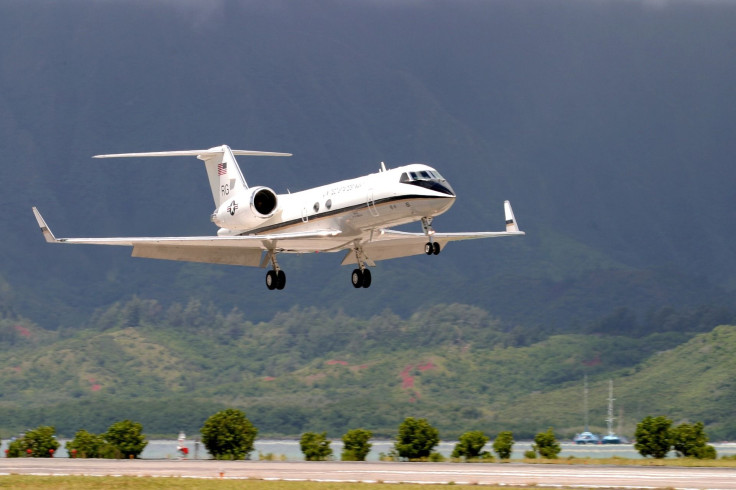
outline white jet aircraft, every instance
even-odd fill
[[[456,196],[451,186],[435,169],[423,164],[413,164],[388,170],[382,162],[380,172],[295,193],[277,194],[267,186],[248,187],[234,155],[261,156],[292,156],[287,153],[234,150],[225,145],[205,150],[179,151],[98,155],[93,158],[183,156],[195,156],[204,162],[215,204],[210,220],[219,227],[217,236],[176,237],[55,238],[36,207],[32,209],[47,242],[54,243],[133,246],[132,256],[148,258],[248,266],[272,267],[265,276],[268,289],[283,289],[287,278],[277,262],[277,253],[347,252],[341,265],[358,264],[351,276],[353,286],[367,288],[371,285],[371,273],[367,266],[375,266],[376,261],[420,254],[435,255],[450,241],[524,235],[517,225],[509,200],[504,202],[506,232],[435,233],[431,225],[433,218],[447,211],[455,201]],[[423,233],[410,233],[387,228],[417,221],[421,222]]]

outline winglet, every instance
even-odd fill
[[[506,200],[504,203],[505,218],[506,226],[506,232],[520,232],[518,225],[515,219],[513,211],[511,206],[510,201]]]
[[[39,227],[40,227],[46,241],[50,243],[54,243],[59,241],[53,234],[38,210],[35,206],[32,209],[38,223]]]

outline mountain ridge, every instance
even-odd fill
[[[608,379],[615,379],[617,406],[627,408],[626,434],[630,436],[637,418],[660,412],[679,420],[702,420],[718,437],[732,437],[736,426],[730,407],[735,393],[730,379],[736,338],[736,326],[700,327],[700,332],[667,331],[667,320],[639,338],[616,332],[605,334],[567,333],[554,335],[506,326],[481,309],[464,305],[441,305],[405,320],[386,310],[368,320],[333,311],[308,308],[277,314],[268,322],[251,323],[238,311],[223,312],[196,302],[164,309],[155,301],[140,299],[108,309],[82,330],[49,331],[28,323],[2,321],[0,339],[4,347],[0,360],[0,410],[5,432],[40,423],[55,425],[61,434],[70,435],[80,428],[100,432],[116,417],[139,419],[154,434],[174,434],[179,430],[196,431],[207,416],[227,405],[244,409],[264,434],[290,438],[308,430],[328,430],[333,436],[360,425],[388,438],[404,416],[425,416],[452,438],[466,430],[511,431],[526,438],[551,425],[567,437],[582,429],[581,379],[587,374],[591,388],[590,411],[604,413]]]

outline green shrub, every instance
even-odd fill
[[[364,461],[372,446],[369,442],[372,436],[372,432],[365,429],[354,429],[349,431],[342,437],[343,445],[343,451],[341,455],[341,460],[346,461]]]
[[[202,441],[208,451],[217,460],[236,460],[247,459],[254,448],[254,442],[258,431],[246,417],[242,411],[235,409],[227,409],[216,413],[208,418],[201,429]]]
[[[307,432],[302,434],[300,441],[300,447],[305,457],[305,461],[323,461],[329,459],[332,454],[332,450],[330,447],[330,442],[326,437],[326,432],[319,433]]]
[[[426,419],[416,419],[412,417],[408,417],[400,424],[396,442],[394,447],[399,457],[411,460],[418,460],[429,457],[433,449],[439,442],[439,434],[438,430],[429,424]]]

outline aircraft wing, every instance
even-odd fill
[[[58,238],[54,236],[38,210],[34,206],[33,211],[39,226],[47,242],[53,243],[133,246],[132,256],[136,257],[249,266],[262,266],[262,251],[273,250],[280,252],[301,253],[332,249],[344,243],[344,239],[335,238],[342,232],[330,229],[305,232],[238,236],[160,237],[69,238]]]
[[[414,233],[385,229],[375,233],[371,240],[363,243],[362,248],[370,266],[375,265],[375,261],[425,254],[424,246],[428,241],[428,237],[423,233]],[[451,241],[526,235],[523,231],[510,231],[508,232],[480,232],[458,233],[435,233],[432,237],[433,241],[440,244],[442,249]],[[341,265],[356,264],[357,260],[355,254],[349,251]]]
[[[361,245],[366,262],[371,266],[375,265],[375,261],[424,254],[425,252],[424,246],[430,239],[425,233],[413,233],[387,229],[374,231]],[[450,241],[517,236],[526,235],[519,228],[509,201],[504,201],[504,207],[506,231],[454,233],[431,233],[431,241],[439,244],[442,250]],[[354,253],[348,252],[342,261],[342,265],[357,264],[357,258]]]

